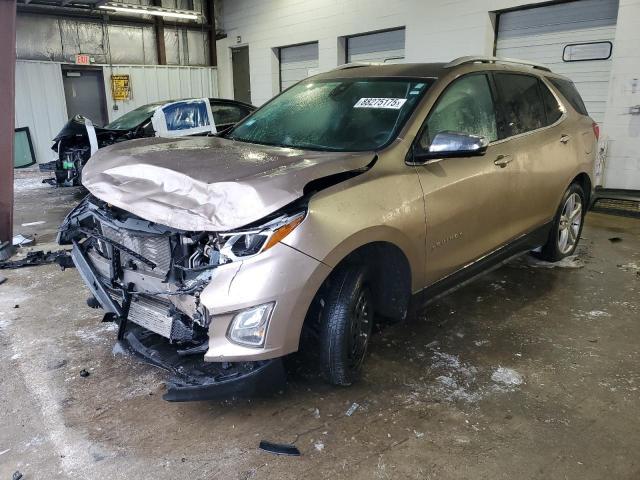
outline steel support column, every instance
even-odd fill
[[[13,143],[15,120],[14,111],[15,105],[15,74],[16,52],[15,34],[16,14],[16,0],[0,0],[0,90],[2,94],[0,98],[0,259],[3,255],[7,256],[11,248],[13,215]],[[3,243],[6,247],[8,241],[8,248],[2,248]]]
[[[212,67],[217,67],[217,57],[216,42],[217,34],[216,30],[215,5],[215,0],[205,0],[205,9],[204,11],[206,19],[210,27],[208,31],[209,49],[209,62]]]

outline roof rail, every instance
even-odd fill
[[[349,62],[351,63],[347,63],[340,65],[333,69],[334,70],[340,70],[353,68],[364,67],[369,66],[384,65],[384,63],[378,62]]]
[[[524,60],[510,58],[475,56],[462,56],[444,65],[444,68],[450,68],[465,64],[474,63],[493,63],[525,65],[533,68],[551,72],[551,69],[545,65]]]

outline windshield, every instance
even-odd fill
[[[123,115],[105,126],[105,128],[127,130],[133,129],[150,118],[158,107],[164,103],[153,103],[155,104],[150,104],[139,107]]]
[[[296,148],[337,151],[355,151],[376,150],[393,140],[424,93],[434,81],[429,79],[395,79],[335,79],[315,81],[311,79],[300,83],[289,89],[255,112],[248,118],[237,125],[227,136],[232,139],[254,143]]]

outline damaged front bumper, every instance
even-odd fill
[[[205,362],[202,356],[186,350],[181,350],[170,344],[163,338],[137,325],[131,325],[124,336],[119,342],[123,349],[142,360],[167,372],[166,392],[163,396],[164,400],[176,402],[212,400],[241,396],[257,396],[275,393],[284,386],[286,376],[281,358],[252,362],[227,362],[217,363]]]
[[[72,260],[96,301],[105,311],[105,319],[119,322],[118,339],[129,352],[169,372],[168,389],[165,399],[173,401],[201,400],[245,393],[252,395],[268,388],[279,388],[285,380],[281,357],[297,350],[302,323],[313,295],[328,272],[328,267],[300,252],[281,243],[249,259],[220,262],[219,252],[206,251],[204,257],[201,241],[203,234],[183,232],[146,221],[92,199],[84,201],[66,217],[59,235],[59,243],[73,243]],[[239,345],[229,334],[234,319],[240,312],[266,304],[273,305],[263,343],[257,346]]]

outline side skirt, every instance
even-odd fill
[[[479,277],[496,269],[515,258],[543,245],[547,242],[553,222],[551,221],[524,235],[471,263],[413,295],[412,302],[413,309],[422,307],[470,283]]]

